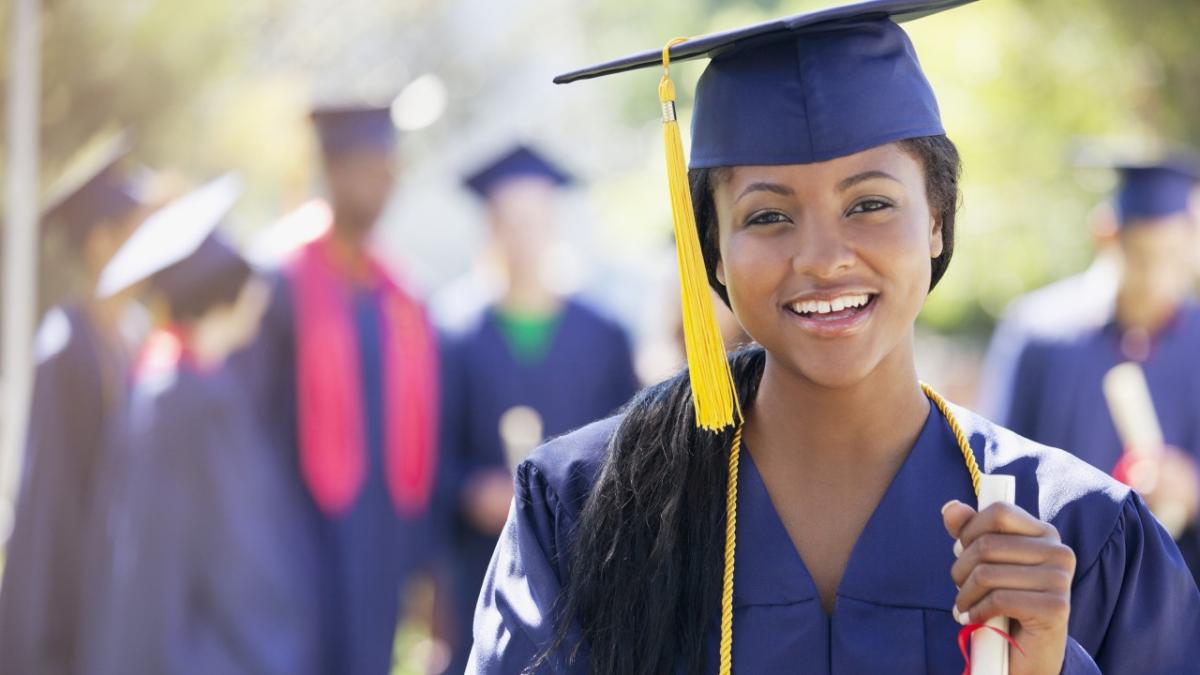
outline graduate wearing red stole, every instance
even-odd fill
[[[321,600],[322,672],[379,675],[389,672],[402,589],[432,553],[433,520],[432,497],[435,473],[436,341],[423,307],[397,283],[367,248],[366,241],[393,186],[394,129],[386,108],[343,108],[316,110],[312,116],[323,150],[330,202],[328,232],[299,251],[279,275],[258,341],[235,359],[280,450],[294,461],[295,478],[306,486],[320,551],[317,583]]]

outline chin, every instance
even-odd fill
[[[848,388],[859,384],[870,376],[880,363],[882,359],[861,349],[852,348],[848,345],[843,348],[829,346],[823,349],[807,350],[789,349],[781,356],[772,351],[772,356],[789,370],[804,379],[820,387],[832,389]]]

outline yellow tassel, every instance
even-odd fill
[[[724,344],[715,315],[695,221],[682,146],[675,110],[676,91],[669,75],[669,49],[686,39],[676,38],[664,47],[662,57],[664,72],[659,85],[659,97],[662,104],[664,145],[681,284],[681,303],[686,353],[697,427],[716,432],[732,425],[736,416],[740,419],[741,413]]]

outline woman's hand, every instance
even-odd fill
[[[1005,616],[1013,620],[1009,631],[1023,651],[1011,650],[1010,672],[1014,675],[1055,675],[1061,671],[1065,655],[1070,607],[1070,590],[1076,563],[1073,549],[1061,543],[1057,530],[1012,504],[995,504],[979,512],[956,500],[946,504],[942,511],[945,528],[955,541],[954,548],[958,558],[950,572],[959,591],[953,611],[961,624],[981,624],[994,617]]]

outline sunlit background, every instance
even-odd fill
[[[553,75],[598,60],[660,46],[670,37],[695,35],[829,4],[799,0],[670,0],[390,0],[205,0],[201,2],[134,0],[49,0],[44,3],[40,108],[40,182],[42,191],[78,146],[105,129],[130,129],[137,161],[193,184],[236,168],[248,185],[229,225],[237,240],[269,264],[275,249],[271,225],[321,190],[316,148],[306,114],[314,103],[391,99],[394,123],[401,129],[401,180],[378,232],[380,249],[430,301],[440,322],[452,324],[488,298],[483,207],[461,186],[460,177],[516,139],[534,145],[582,178],[562,203],[564,239],[555,278],[566,288],[579,290],[621,318],[634,335],[647,378],[665,371],[647,355],[668,328],[672,288],[670,226],[653,70],[565,86],[552,85]],[[908,27],[939,100],[946,128],[964,156],[965,180],[954,263],[921,317],[923,376],[969,404],[990,328],[1014,295],[1085,268],[1092,255],[1085,217],[1114,183],[1111,174],[1072,166],[1072,152],[1085,137],[1120,137],[1134,143],[1163,138],[1200,145],[1200,4],[1194,0],[983,0],[968,11],[947,12]],[[56,302],[73,272],[49,256],[39,265],[38,312]],[[685,95],[704,65],[694,61],[672,70]],[[1,108],[9,100],[10,52],[0,48]],[[11,36],[11,2],[0,8],[0,34]],[[681,119],[689,119],[688,100],[682,101]]]

